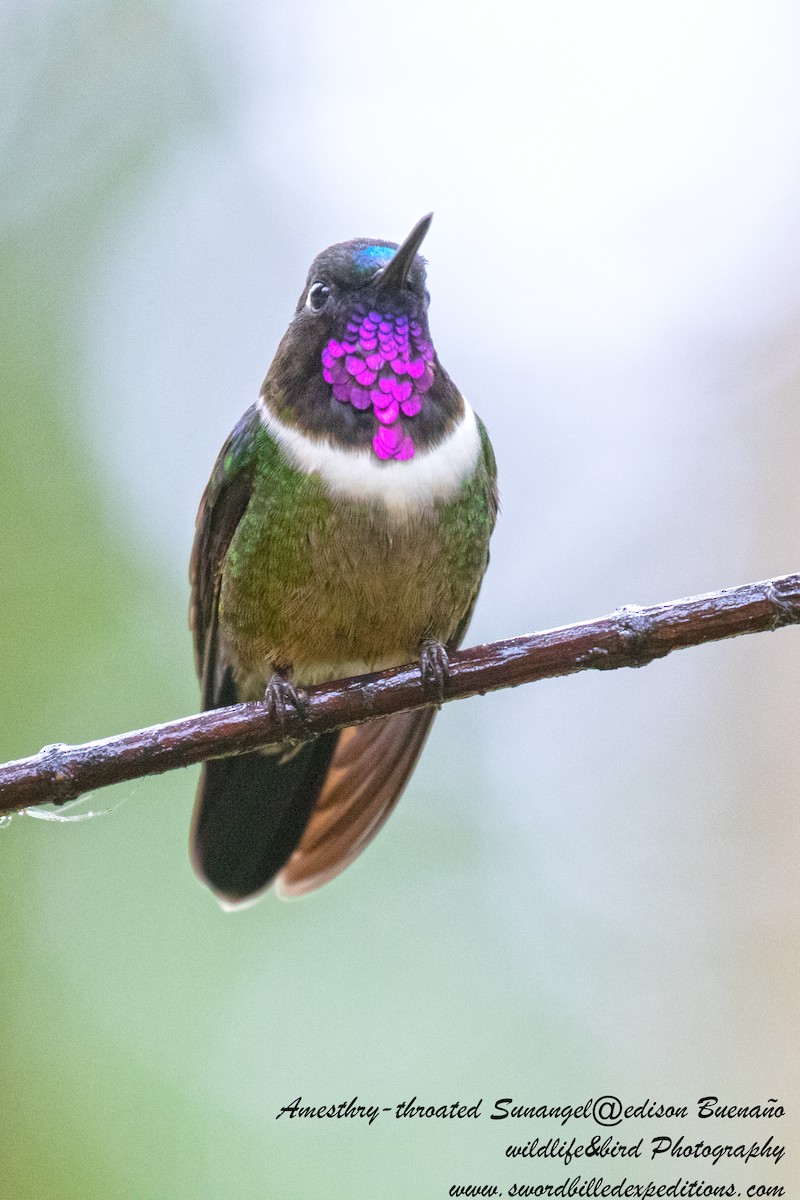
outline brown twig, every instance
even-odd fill
[[[93,789],[294,738],[302,739],[399,711],[420,708],[439,701],[421,677],[419,663],[310,688],[304,714],[290,712],[282,727],[259,702],[215,710],[79,746],[51,745],[34,756],[0,766],[0,815],[47,802],[63,803]],[[586,670],[644,666],[674,650],[800,622],[800,575],[792,575],[646,608],[627,606],[599,619],[463,650],[452,654],[443,699],[449,701],[538,680]]]

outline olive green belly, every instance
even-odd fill
[[[219,629],[235,667],[241,693],[257,694],[275,667],[290,669],[298,682],[309,682],[338,675],[337,664],[362,663],[371,668],[411,660],[427,637],[449,642],[470,609],[487,562],[489,523],[483,520],[480,490],[464,484],[453,499],[402,523],[392,522],[382,507],[332,499],[317,480],[304,477],[288,497],[277,497],[266,488],[256,490],[229,550],[223,571]]]

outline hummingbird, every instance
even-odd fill
[[[278,718],[301,706],[303,687],[418,660],[425,680],[441,689],[450,652],[459,645],[472,613],[486,567],[498,503],[495,459],[486,430],[441,365],[429,333],[425,262],[418,252],[433,217],[421,218],[402,244],[360,238],[333,245],[317,256],[258,396],[224,443],[200,503],[191,562],[191,625],[204,709],[264,699]],[[202,769],[191,832],[192,865],[226,909],[249,903],[273,884],[280,897],[302,896],[329,881],[352,862],[386,821],[416,764],[435,714],[433,707],[376,719],[299,744],[207,761]]]

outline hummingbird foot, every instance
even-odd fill
[[[449,659],[447,650],[443,643],[435,639],[426,639],[420,647],[420,670],[424,686],[437,697],[440,705],[444,700],[444,692],[449,673]]]
[[[285,672],[279,669],[273,673],[266,688],[263,700],[272,718],[276,720],[280,726],[282,737],[287,741],[296,741],[289,738],[286,732],[286,724],[292,708],[301,720],[305,717],[306,703],[306,697],[302,692],[298,691],[287,677]]]

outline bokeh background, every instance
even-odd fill
[[[486,640],[798,570],[800,414],[800,11],[792,1],[571,4],[411,0],[402,5],[129,0],[6,0],[0,11],[0,289],[0,758],[24,756],[50,741],[81,741],[194,711],[198,702],[186,621],[188,560],[197,501],[223,438],[257,390],[315,252],[348,236],[403,237],[423,211],[437,214],[428,242],[432,329],[442,359],[490,427],[500,464],[503,511],[470,641]],[[393,820],[353,868],[311,899],[224,915],[191,875],[185,848],[196,773],[193,769],[95,794],[81,811],[114,810],[70,825],[18,817],[0,830],[0,1195],[18,1200],[441,1197],[455,1183],[560,1182],[568,1172],[557,1164],[511,1168],[504,1147],[543,1132],[524,1123],[275,1122],[281,1104],[365,1101],[576,1103],[601,1092],[687,1104],[708,1093],[740,1105],[780,1098],[795,1116],[741,1131],[792,1139],[798,1104],[798,831],[800,635],[790,630],[685,652],[643,670],[584,675],[447,706]],[[721,1181],[798,1183],[800,1143],[778,1168],[705,1171]],[[628,1178],[689,1176],[640,1162]]]

